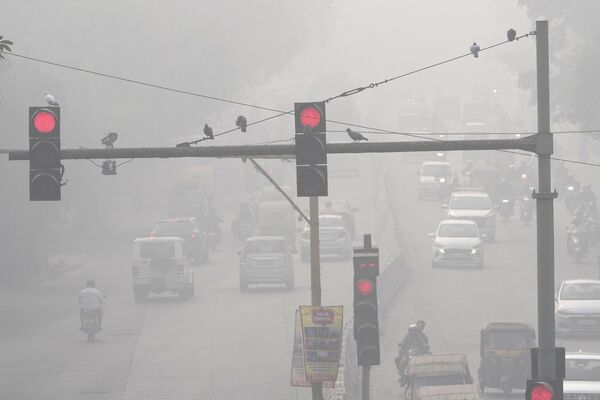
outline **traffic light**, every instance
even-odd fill
[[[379,329],[377,289],[377,277],[379,274],[379,258],[377,249],[355,249],[353,260],[354,266],[354,334],[357,344],[357,351],[358,365],[363,366],[380,365]]]
[[[60,107],[29,107],[29,133],[30,187],[30,201],[56,201],[61,199],[61,158],[60,153],[61,149],[60,142]]]
[[[557,379],[555,380],[528,380],[526,387],[526,400],[563,400],[563,383],[562,379]]]
[[[296,132],[295,141],[295,145],[297,176],[297,194],[299,197],[328,196],[328,191],[326,137],[325,133],[326,129],[325,102],[314,102],[310,103],[295,103],[295,126]]]

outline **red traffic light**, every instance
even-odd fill
[[[321,121],[321,112],[315,107],[311,105],[305,107],[300,111],[300,115],[299,119],[302,126],[307,127],[313,128],[313,129],[317,127]]]
[[[54,131],[57,123],[56,117],[53,113],[43,110],[39,110],[33,117],[33,125],[37,132],[44,134],[48,134]]]
[[[529,400],[553,400],[554,394],[552,388],[548,385],[544,383],[540,382],[535,385],[531,391],[530,398]]]
[[[372,294],[374,289],[373,284],[370,280],[362,279],[364,280],[358,280],[356,283],[356,288],[358,293],[363,296],[367,296]]]

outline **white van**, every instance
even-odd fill
[[[144,301],[149,293],[159,294],[165,292],[173,292],[184,298],[188,298],[194,296],[194,278],[189,259],[186,255],[183,239],[175,237],[158,237],[154,238],[139,238],[134,240],[132,267],[132,276],[134,297],[136,302]]]

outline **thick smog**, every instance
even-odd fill
[[[600,219],[596,197],[600,183],[599,57],[593,42],[600,37],[594,18],[600,11],[600,3],[529,0],[324,2],[230,1],[129,2],[8,1],[1,2],[0,53],[0,216],[0,399],[115,400],[153,399],[472,400],[488,399],[589,400],[600,398]]]

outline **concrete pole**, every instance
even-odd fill
[[[553,136],[550,130],[549,73],[549,56],[548,21],[536,21],[537,91],[538,131],[536,152],[538,155],[539,193],[533,195],[537,202],[537,246],[538,322],[539,351],[538,356],[538,378],[555,379],[555,330],[554,297],[555,284],[554,273],[554,230],[553,201],[557,194],[551,192],[551,163],[550,156],[553,152]]]
[[[321,290],[320,267],[319,227],[319,208],[318,197],[312,196],[309,200],[310,228],[310,255],[311,277],[311,306],[321,306]],[[323,400],[322,382],[312,382],[312,400]]]
[[[360,400],[369,400],[370,386],[370,367],[371,366],[367,365],[362,367],[362,399]]]

